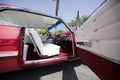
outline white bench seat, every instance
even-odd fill
[[[29,34],[33,44],[39,56],[43,57],[47,56],[50,57],[48,56],[53,56],[59,54],[60,48],[60,46],[54,44],[48,43],[43,44],[41,39],[38,34],[34,29],[35,28],[30,28],[29,30]]]

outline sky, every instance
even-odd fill
[[[80,17],[84,15],[90,15],[98,6],[99,8],[99,5],[103,2],[105,1],[103,0],[60,0],[59,9],[58,16],[62,18],[65,22],[71,22],[69,21],[74,20],[77,15],[77,11],[79,10],[79,13]],[[5,4],[7,4],[19,7],[25,8],[39,12],[41,12],[52,15],[55,15],[55,12],[56,2],[52,0],[0,0],[0,3]]]

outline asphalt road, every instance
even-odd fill
[[[87,66],[81,63],[81,61],[71,61],[73,62],[69,62],[58,64],[48,66],[36,68],[21,70],[7,73],[1,74],[0,75],[0,80],[100,80]]]

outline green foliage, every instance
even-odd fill
[[[58,30],[57,32],[56,30],[56,35],[58,35],[64,33],[64,31],[62,30]]]
[[[88,16],[87,15],[83,15],[79,20],[80,20],[80,25],[82,25],[88,18]],[[72,26],[76,26],[76,20],[70,20],[72,21],[68,23],[68,25],[74,27]]]
[[[41,29],[36,29],[36,32],[39,34],[41,34]]]
[[[47,34],[47,30],[45,29],[38,29],[36,30],[38,34],[42,34],[43,35]]]
[[[76,21],[75,20],[71,20],[71,22],[67,24],[70,26],[75,26],[76,25]]]
[[[87,17],[89,16],[85,15],[81,17],[80,20],[80,24],[82,24],[89,18]]]

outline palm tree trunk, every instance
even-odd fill
[[[59,4],[59,0],[57,0],[56,3],[56,10],[55,15],[58,16]]]

